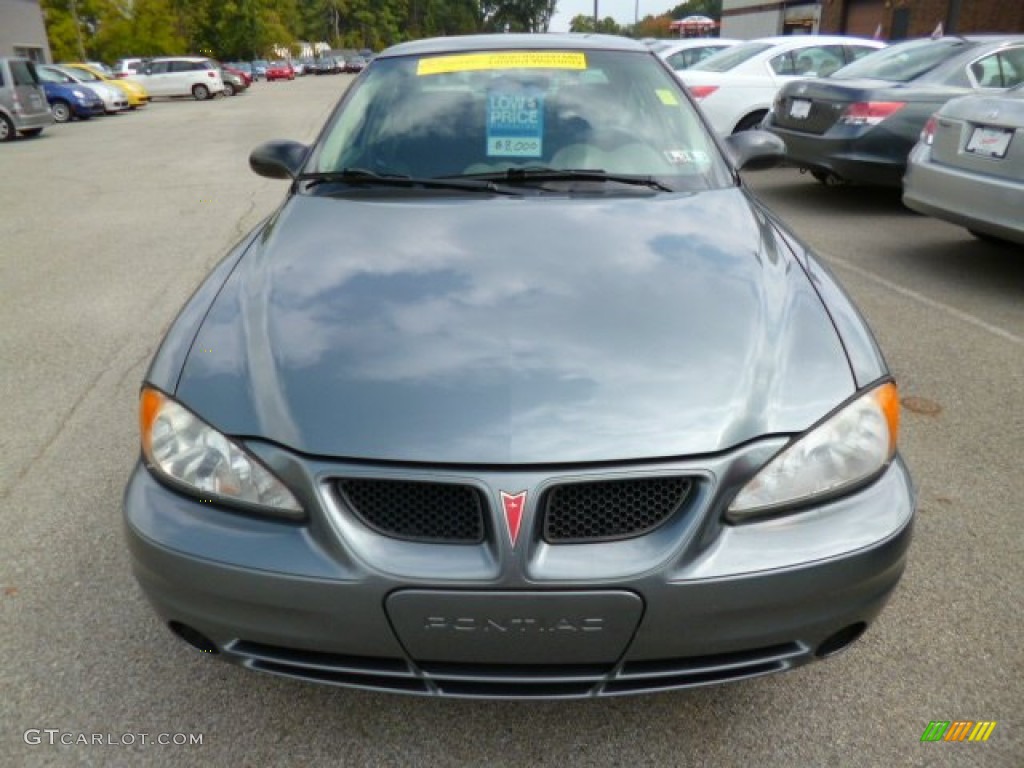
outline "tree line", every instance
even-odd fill
[[[400,41],[435,36],[469,34],[477,32],[545,32],[557,7],[557,0],[41,0],[50,45],[55,61],[80,59],[110,61],[123,57],[194,53],[230,60],[270,57],[275,47],[289,47],[298,55],[297,41],[326,42],[333,48],[380,49]],[[600,32],[638,37],[670,37],[669,22],[695,13],[720,18],[722,0],[689,0],[656,17],[648,16],[635,25],[621,26],[610,17],[597,21],[585,15],[573,18],[571,30],[575,32]]]
[[[288,47],[298,55],[297,41],[326,42],[333,48],[379,49],[401,41],[436,36],[505,31],[546,32],[558,0],[40,0],[54,60],[89,60],[112,61],[122,57],[194,53],[229,60],[270,57],[275,47]]]

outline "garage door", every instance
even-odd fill
[[[849,35],[859,36],[872,38],[881,23],[882,27],[882,37],[886,38],[888,33],[885,0],[848,0],[845,17],[844,32]]]

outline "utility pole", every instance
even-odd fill
[[[594,0],[594,10],[593,14],[594,26],[595,33],[597,30],[599,19],[599,11],[598,7],[599,3],[599,0]]]
[[[77,12],[77,0],[71,0],[70,9],[76,32],[77,45],[79,61],[86,62],[86,57],[81,29],[81,24]]]

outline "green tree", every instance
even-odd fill
[[[489,31],[503,31],[506,27],[512,32],[546,32],[557,7],[557,0],[480,0],[482,27]]]
[[[626,29],[618,24],[613,17],[607,17],[603,19],[599,19],[595,25],[593,16],[580,14],[574,17],[570,23],[570,31],[576,33],[598,33],[619,35],[625,33]]]

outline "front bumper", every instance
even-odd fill
[[[1017,243],[1024,244],[1024,183],[1020,180],[985,176],[932,162],[930,148],[920,143],[911,153],[904,182],[903,200],[907,207],[924,214]]]
[[[115,99],[104,100],[104,109],[107,114],[114,114],[118,112],[129,110],[129,103],[126,97],[121,96]]]
[[[344,520],[329,498],[314,507],[302,498],[310,517],[306,524],[275,522],[229,512],[165,488],[140,464],[124,494],[126,531],[136,577],[158,613],[179,634],[203,649],[252,669],[309,681],[416,694],[500,698],[564,698],[616,695],[701,686],[787,670],[846,647],[880,612],[902,574],[912,529],[914,498],[909,475],[898,458],[876,481],[861,490],[794,515],[736,526],[715,525],[716,485],[732,455],[709,467],[692,511],[646,536],[622,542],[552,546],[530,535],[532,509],[526,508],[518,551],[500,536],[477,547],[399,542]],[[462,478],[500,487],[524,487],[536,477]],[[302,470],[320,490],[338,467],[316,465]],[[623,635],[618,613],[636,613]],[[597,608],[577,611],[581,595]],[[525,655],[505,650],[528,647]],[[268,460],[278,473],[284,464]]]
[[[98,99],[90,102],[78,101],[74,102],[72,106],[73,112],[75,116],[89,118],[95,116],[103,115],[105,111],[103,101]]]

